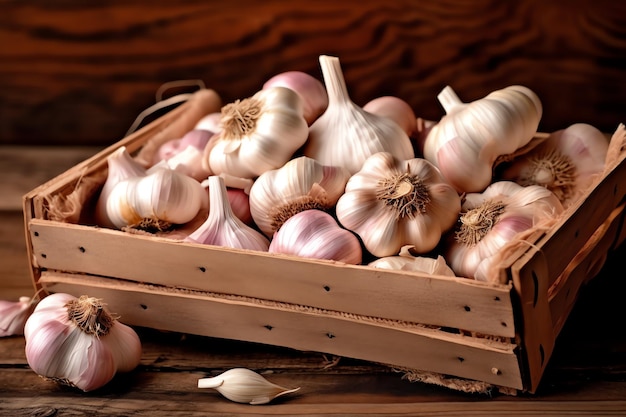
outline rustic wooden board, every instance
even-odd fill
[[[378,269],[248,251],[184,243],[104,229],[33,219],[29,224],[35,262],[38,267],[70,272],[79,272],[173,287],[195,289],[218,293],[240,295],[369,316],[450,327],[512,338],[515,334],[514,322],[509,285],[494,286],[468,279],[416,275],[400,271],[396,273]]]
[[[78,0],[59,2],[3,2],[0,26],[0,143],[22,144],[107,145],[122,137],[137,115],[155,101],[155,92],[165,82],[187,79],[201,79],[221,92],[226,100],[247,97],[257,90],[267,78],[280,71],[293,69],[306,71],[321,78],[317,58],[322,52],[340,56],[352,96],[361,105],[378,95],[393,94],[408,100],[418,114],[435,120],[443,113],[435,98],[445,85],[450,83],[467,102],[510,84],[524,84],[536,90],[544,103],[543,132],[559,129],[576,122],[593,122],[603,131],[612,131],[622,117],[626,85],[623,75],[626,40],[626,5],[620,0],[573,0],[566,3],[529,0],[510,2],[490,0],[431,2],[412,0],[385,2],[367,0],[265,1],[238,0],[233,2],[184,0],[172,2],[115,1],[88,5]]]
[[[295,309],[285,306],[271,306],[239,300],[215,298],[201,293],[177,292],[162,288],[83,275],[73,275],[44,271],[39,282],[50,292],[66,292],[78,296],[83,294],[103,298],[113,312],[121,316],[121,320],[133,325],[238,340],[244,340],[304,350],[311,350],[420,370],[467,378],[518,389],[523,389],[515,345],[419,327],[405,328],[381,322],[305,308]]]

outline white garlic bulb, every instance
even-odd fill
[[[499,181],[490,185],[481,193],[470,193],[466,194],[458,227],[447,242],[444,251],[444,256],[457,275],[483,281],[491,280],[490,275],[503,247],[517,238],[520,234],[534,227],[555,221],[563,210],[562,204],[554,194],[542,186],[534,185],[524,187],[510,181]]]
[[[567,207],[585,193],[597,175],[603,172],[609,144],[608,138],[598,129],[591,125],[583,123],[576,123],[564,129],[559,130],[550,134],[547,139],[526,153],[519,156],[505,166],[499,178],[512,181],[524,186],[531,185],[540,185],[545,187],[556,195],[564,206]]]
[[[385,152],[379,152],[369,157],[360,170],[349,179],[345,191],[336,204],[336,215],[341,225],[359,235],[368,251],[375,256],[380,257],[396,255],[404,245],[413,245],[418,253],[425,253],[435,248],[441,238],[443,233],[453,227],[460,211],[461,203],[459,195],[432,164],[420,157],[402,161]]]
[[[238,100],[223,107],[220,121],[222,130],[215,135],[211,145],[205,149],[204,162],[213,174],[218,175],[223,173],[242,178],[255,178],[264,172],[284,165],[307,140],[308,126],[303,114],[302,102],[298,94],[289,88],[276,86],[262,90],[251,97],[243,100]]]
[[[198,380],[198,388],[213,388],[226,398],[234,402],[255,405],[267,404],[277,397],[298,391],[301,388],[290,389],[280,386],[269,381],[259,374],[247,368],[234,368],[224,372],[218,376],[207,378],[202,378]]]
[[[430,275],[437,275],[455,277],[454,271],[449,267],[444,258],[440,255],[434,258],[413,254],[411,251],[413,247],[409,245],[402,247],[399,255],[390,256],[379,258],[369,263],[368,266],[381,269],[408,271],[424,273]]]
[[[259,232],[246,224],[233,213],[228,197],[227,189],[224,183],[224,179],[218,176],[210,176],[207,181],[209,190],[209,211],[208,218],[194,231],[184,240],[190,242],[234,248],[263,251],[267,251],[269,247],[269,239]]]
[[[199,182],[188,176],[162,165],[156,165],[144,176],[130,178],[120,182],[111,190],[106,203],[106,213],[113,225],[117,228],[131,227],[148,230],[164,230],[174,225],[187,223],[196,217],[202,208],[208,206],[208,197],[206,192]]]
[[[32,312],[36,304],[35,300],[29,297],[23,296],[16,301],[0,300],[0,337],[3,337],[23,334],[25,323],[29,316]]]
[[[107,202],[112,189],[120,182],[130,178],[142,176],[146,175],[146,170],[141,164],[134,160],[125,147],[121,146],[107,157],[107,166],[108,164],[107,176],[97,201],[95,211],[95,218],[96,222],[99,226],[113,228],[114,224],[108,216],[106,208]]]
[[[267,171],[256,179],[250,190],[250,208],[253,219],[258,228],[270,238],[289,217],[307,209],[316,209],[327,210],[333,207],[344,190],[350,174],[345,168],[330,166],[325,166],[313,159],[305,156],[301,156],[291,160],[278,169]]]
[[[84,391],[91,391],[103,386],[111,380],[117,372],[129,372],[138,365],[141,357],[141,344],[138,336],[133,329],[119,322],[107,309],[102,300],[87,296],[75,297],[69,294],[57,293],[48,296],[40,301],[26,323],[24,333],[26,344],[26,358],[31,369],[39,375],[53,381],[78,388]]]
[[[492,182],[493,167],[497,158],[503,155],[511,154],[531,141],[536,132],[542,113],[542,105],[536,94],[526,87],[516,85],[495,91],[483,98],[470,103],[463,103],[450,86],[444,88],[438,97],[447,114],[429,131],[424,144],[424,157],[439,168],[444,177],[460,192],[480,192]]]
[[[331,215],[321,210],[309,209],[296,214],[288,219],[274,235],[269,248],[269,253],[279,253],[293,255],[307,258],[332,260],[349,264],[360,264],[362,260],[362,252],[361,245],[357,237],[351,232],[341,227]]]
[[[210,131],[199,129],[195,129],[188,132],[181,138],[171,140],[160,146],[155,156],[155,164],[165,160],[167,164],[171,169],[178,171],[199,181],[205,180],[211,173],[205,167],[203,163],[203,158],[204,150],[213,135]]]
[[[345,167],[352,174],[358,171],[366,159],[373,154],[379,152],[388,152],[400,159],[409,159],[414,157],[414,152],[410,139],[405,131],[394,121],[386,117],[367,112],[357,105],[350,99],[338,57],[321,55],[319,59],[329,99],[329,103],[325,112],[310,126],[309,137],[303,150],[303,154],[318,161],[323,165]]]

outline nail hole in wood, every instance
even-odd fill
[[[326,285],[326,286],[323,287],[325,291],[329,292],[330,291],[330,287]]]
[[[43,254],[42,252],[41,257],[45,259],[46,257],[47,259],[47,256],[44,252]]]
[[[466,312],[470,312],[471,311],[471,307],[467,305],[465,307],[464,305],[464,309]]]
[[[335,336],[335,335],[331,333],[327,333],[326,335],[329,339],[333,339]]]
[[[197,268],[199,269],[199,270],[204,273],[205,271],[206,273],[206,268],[202,266]]]
[[[39,236],[39,232],[35,231],[34,234],[35,237],[38,237]]]
[[[458,358],[457,356],[457,360],[462,363],[462,361],[463,363],[465,359],[463,357],[459,356]]]
[[[147,305],[144,304],[140,304],[140,306],[143,310],[147,310],[148,306],[147,308]]]
[[[499,296],[495,296],[494,299],[494,301],[501,301],[501,300]]]
[[[533,300],[533,307],[536,307],[538,301],[539,289],[538,277],[535,271],[532,271],[532,276],[534,289]]]
[[[86,251],[87,250],[83,247],[81,246],[80,245],[79,250],[81,253],[85,253]]]
[[[501,326],[503,327],[507,327],[507,323],[505,322],[501,322]]]
[[[271,331],[273,328],[273,326],[272,326],[268,324],[269,325],[265,325],[264,327],[269,330]]]
[[[579,234],[579,230],[576,230],[574,234],[574,237],[577,238],[578,238]]]

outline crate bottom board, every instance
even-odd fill
[[[65,292],[76,296],[87,295],[102,298],[112,312],[120,316],[120,321],[131,325],[219,338],[246,341],[291,348],[303,351],[314,351],[375,362],[391,366],[454,376],[520,390],[524,389],[516,344],[457,334],[427,327],[398,325],[385,320],[280,303],[274,305],[270,302],[224,297],[191,290],[167,288],[103,277],[52,271],[42,271],[38,283],[49,292]]]

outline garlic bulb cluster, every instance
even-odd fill
[[[397,255],[403,245],[413,245],[418,253],[425,253],[435,248],[439,242],[443,233],[454,226],[461,208],[461,200],[457,193],[432,164],[420,157],[401,161],[388,152],[379,152],[369,157],[360,170],[349,179],[344,192],[336,203],[336,214],[341,226],[358,234],[367,250],[376,257]]]
[[[127,227],[150,230],[164,230],[173,225],[184,224],[195,218],[202,207],[206,207],[208,203],[208,197],[205,191],[198,181],[186,175],[162,165],[155,165],[143,176],[132,177],[120,182],[113,187],[106,201],[106,214],[113,226],[119,229]]]
[[[302,103],[298,93],[288,88],[279,86],[261,90],[251,97],[243,100],[238,100],[223,107],[221,113],[221,131],[215,135],[212,145],[205,148],[204,162],[210,172],[216,175],[223,173],[242,178],[254,178],[266,171],[278,168],[288,161],[307,139],[308,133],[308,125],[303,115]]]
[[[350,99],[338,57],[321,55],[319,59],[329,99],[328,107],[324,113],[310,126],[308,139],[303,150],[303,154],[327,166],[340,166],[346,168],[352,174],[357,173],[367,158],[377,152],[388,152],[400,159],[409,159],[414,157],[414,151],[409,137],[400,125],[387,117],[367,112],[357,105]]]
[[[368,266],[381,269],[397,270],[404,271],[419,272],[431,275],[435,275],[455,277],[455,273],[448,265],[443,257],[439,255],[435,258],[417,255],[412,253],[413,246],[408,245],[403,247],[398,255],[390,256],[379,258],[369,263]]]
[[[218,376],[206,378],[202,378],[198,380],[198,388],[211,388],[216,390],[226,398],[234,402],[255,405],[267,404],[277,397],[296,392],[301,388],[289,389],[270,382],[261,375],[247,368],[234,368],[224,372]]]
[[[234,248],[267,251],[269,247],[269,241],[263,234],[248,226],[241,220],[234,215],[229,201],[226,187],[222,178],[218,176],[212,176],[208,178],[209,196],[209,212],[208,217],[204,223],[188,236],[185,240],[190,242]]]
[[[279,169],[267,171],[256,179],[250,190],[250,210],[254,221],[261,231],[270,237],[275,233],[288,218],[302,211],[309,209],[316,209],[327,210],[333,207],[344,190],[350,174],[346,169],[335,166],[325,166],[312,158],[301,156],[291,160]]]
[[[424,144],[424,157],[438,167],[445,178],[460,192],[480,192],[492,182],[493,166],[498,157],[512,153],[530,142],[535,134],[542,115],[542,105],[536,94],[527,87],[514,85],[491,93],[485,97],[470,103],[463,103],[449,85],[437,96],[447,114],[430,130]]]
[[[16,301],[0,300],[0,337],[3,337],[23,334],[26,321],[32,312],[36,304],[35,300],[29,297],[23,296]]]
[[[490,273],[503,247],[516,239],[519,234],[539,225],[554,221],[563,210],[562,204],[552,192],[541,186],[535,185],[524,187],[510,181],[499,181],[491,184],[481,193],[469,193],[465,195],[458,227],[447,243],[444,256],[457,275],[488,282]]]
[[[340,227],[336,220],[329,214],[320,210],[311,209],[300,212],[289,218],[275,234],[269,247],[269,252],[293,255],[305,258],[324,259],[351,264],[360,264],[362,260],[362,250],[358,238],[351,232]]]
[[[106,385],[117,372],[129,372],[138,365],[141,357],[141,343],[138,336],[133,329],[119,322],[107,309],[102,300],[86,296],[76,297],[61,292],[47,296],[40,301],[26,323],[24,333],[26,344],[26,357],[29,365],[34,372],[45,378],[86,391],[91,391]]]
[[[583,123],[577,123],[550,134],[547,139],[526,153],[516,158],[510,163],[506,165],[500,176],[500,179],[514,181],[524,186],[531,185],[539,185],[545,187],[556,195],[566,208],[584,193],[592,183],[596,175],[603,172],[609,144],[608,139],[600,130],[591,125]]]

